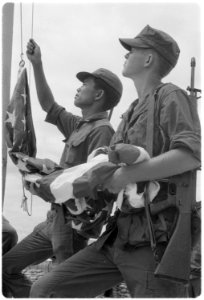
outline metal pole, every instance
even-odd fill
[[[14,5],[14,3],[5,3],[3,7],[2,22],[2,60],[3,64],[2,75],[2,124],[2,177],[2,206],[4,202],[5,187],[6,181],[7,156],[7,147],[5,141],[5,136],[4,123],[6,112],[7,106],[9,102],[10,98],[10,90],[11,68],[12,52],[13,30]]]

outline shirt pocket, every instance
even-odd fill
[[[69,167],[73,166],[86,162],[87,158],[87,149],[86,144],[85,142],[88,135],[89,134],[80,134],[78,135],[74,135],[76,136],[71,139],[70,139],[66,142],[64,151],[63,155],[64,163]]]
[[[127,136],[129,143],[135,145],[145,147],[146,143],[147,117],[147,112],[146,110],[133,118],[135,118],[134,122],[133,120],[130,121],[130,125],[132,122],[132,126],[128,129]]]

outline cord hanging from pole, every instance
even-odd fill
[[[23,58],[24,55],[23,50],[23,28],[22,24],[23,22],[22,18],[23,20],[22,15],[22,3],[20,3],[20,24],[21,40],[21,52],[20,57],[21,59],[19,65],[22,69],[23,66],[24,68],[25,62]]]
[[[32,10],[31,15],[32,13],[31,20],[31,38],[33,38],[33,34],[34,22],[34,1],[32,4]],[[28,83],[29,81],[29,87],[31,84],[31,62],[29,62],[29,74],[28,79],[29,77]]]
[[[20,53],[21,60],[19,64],[20,70],[19,68],[19,72],[21,71],[25,64],[25,62],[23,58],[24,55],[23,50],[23,18],[22,7],[22,3],[20,3],[20,23],[21,41],[21,55]],[[28,200],[25,193],[24,182],[24,177],[22,174],[22,182],[23,194],[21,206],[28,214],[30,217],[32,214],[32,202],[33,198],[31,193],[31,198],[30,213],[29,213],[27,200]],[[31,38],[33,38],[33,29],[34,11],[34,3],[32,3],[32,9],[31,34]],[[30,65],[29,63],[29,77],[28,86],[30,86]]]
[[[34,25],[33,27],[34,23],[34,3],[32,3],[32,13],[31,26],[31,38],[33,38],[33,31]]]

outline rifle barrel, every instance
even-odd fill
[[[194,57],[192,57],[191,62],[191,80],[190,89],[190,93],[193,97],[194,93],[194,87],[195,75],[195,71],[196,61]]]

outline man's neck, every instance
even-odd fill
[[[135,78],[133,79],[135,87],[137,91],[139,99],[140,100],[144,99],[147,94],[153,93],[156,87],[160,84],[161,84],[161,80],[160,79],[155,77],[151,75],[152,76],[148,76],[145,78]]]
[[[88,107],[89,108],[84,108],[82,109],[82,113],[83,119],[87,119],[94,115],[95,114],[102,113],[101,109],[100,111],[97,109],[92,108]]]

